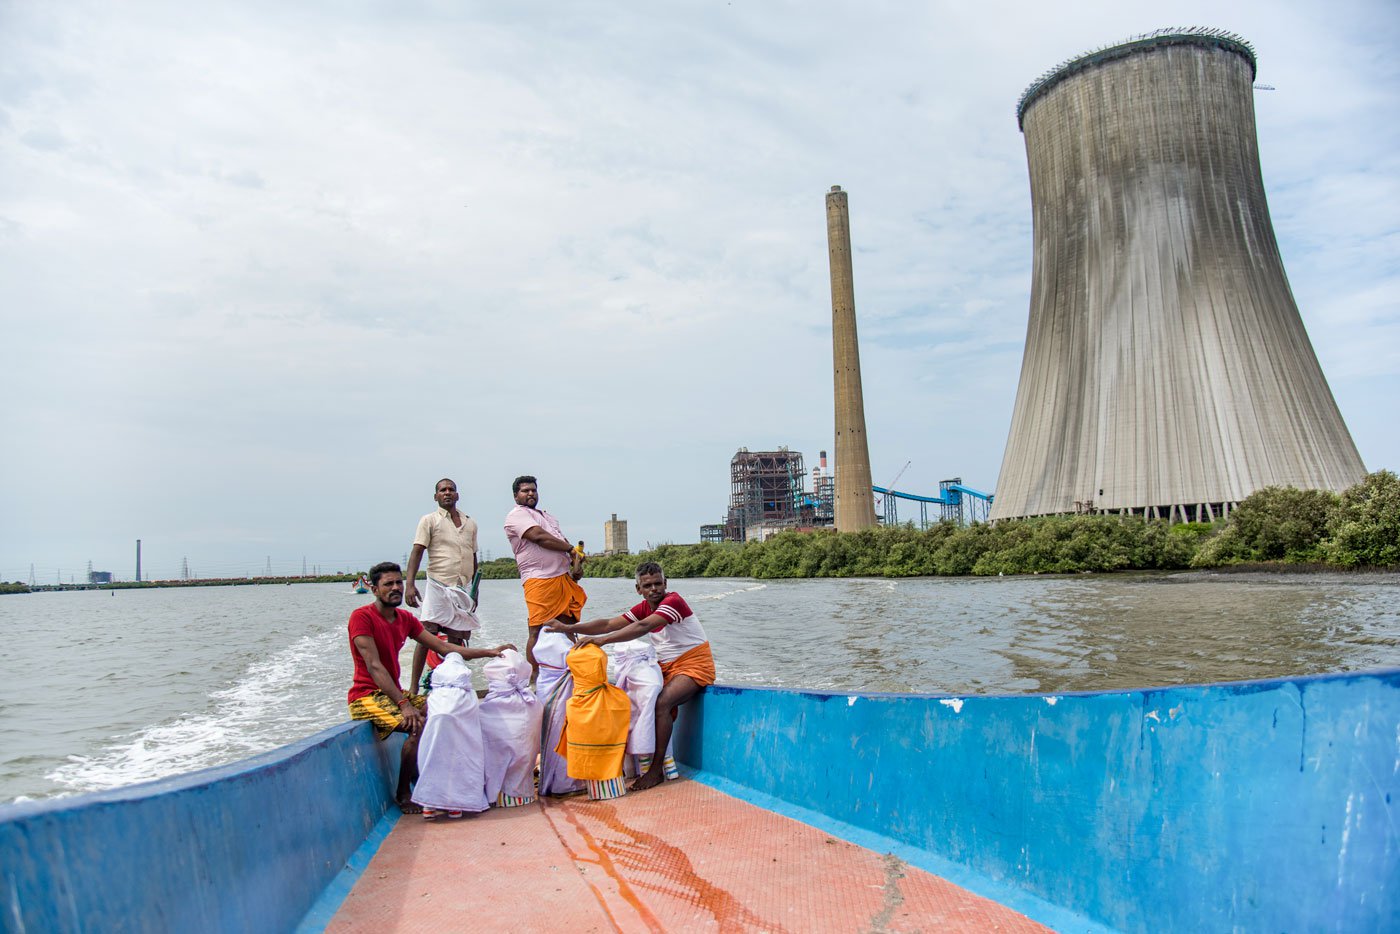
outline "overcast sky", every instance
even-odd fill
[[[4,332],[5,449],[0,460],[0,579],[84,577],[87,562],[130,578],[139,537],[147,576],[230,574],[358,567],[404,554],[438,477],[454,476],[493,556],[508,553],[501,525],[515,474],[537,473],[543,501],[571,536],[598,548],[610,513],[629,520],[631,543],[689,542],[726,510],[729,460],[737,448],[801,450],[811,466],[832,441],[830,302],[823,194],[835,183],[849,191],[864,387],[874,480],[923,493],[949,477],[994,490],[1019,376],[1030,290],[1031,222],[1024,144],[1013,113],[1018,94],[1042,72],[1081,52],[1163,26],[1206,25],[1241,33],[1259,52],[1256,104],[1265,185],[1281,251],[1304,322],[1367,468],[1400,468],[1400,129],[1400,3],[1374,2],[784,3],[93,3],[0,1],[0,311]]]

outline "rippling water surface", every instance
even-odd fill
[[[721,682],[832,690],[972,694],[1064,692],[1270,677],[1400,666],[1400,575],[1211,575],[1191,574],[959,579],[751,581],[706,579],[671,583],[689,601],[712,638]],[[111,787],[225,763],[272,748],[343,720],[351,667],[345,624],[350,611],[367,600],[339,584],[48,593],[0,597],[0,663],[7,674],[0,688],[0,801]],[[480,644],[525,641],[524,607],[517,581],[485,581]],[[614,615],[638,600],[629,581],[587,579],[588,615]]]

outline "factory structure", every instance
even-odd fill
[[[834,527],[840,531],[855,531],[877,524],[865,422],[855,309],[847,193],[833,185],[826,196],[826,208],[831,289],[835,448],[835,472],[828,471],[826,450],[821,452],[819,465],[812,467],[810,490],[802,454],[782,446],[772,451],[751,451],[741,447],[730,461],[730,503],[724,522],[701,526],[701,542],[761,540],[779,531]]]
[[[1253,107],[1254,51],[1238,36],[1207,30],[1159,32],[1077,58],[1040,77],[1022,96],[1016,110],[1027,150],[1034,228],[1033,276],[1024,358],[991,519],[1083,512],[1143,515],[1179,521],[1212,521],[1259,488],[1274,485],[1340,491],[1364,478],[1365,469],[1316,358],[1285,276],[1263,189]]]
[[[751,451],[741,447],[731,460],[729,506],[724,522],[701,526],[701,542],[762,540],[780,531],[807,530],[833,526],[835,519],[835,480],[827,468],[827,452],[821,451],[819,465],[813,467],[810,474],[811,485],[808,489],[803,454],[781,446],[774,451]]]
[[[731,460],[729,508],[723,521],[701,526],[701,542],[748,541],[763,540],[783,530],[810,531],[825,528],[838,528],[836,472],[829,468],[826,451],[820,451],[819,463],[806,472],[802,454],[780,446],[777,450],[753,452],[741,447]],[[883,508],[875,517],[880,524],[891,525],[906,523],[923,529],[940,522],[969,523],[987,521],[993,496],[963,485],[959,477],[940,482],[937,495],[920,495],[872,487]]]
[[[604,522],[604,555],[621,555],[629,553],[627,520],[619,520],[616,513],[611,513],[611,519]]]
[[[985,521],[992,496],[963,486],[959,478],[941,482],[938,495],[924,496],[873,487],[865,421],[854,296],[848,196],[838,185],[825,195],[831,287],[835,449],[835,469],[828,468],[827,451],[820,451],[819,464],[811,468],[809,489],[803,455],[782,445],[776,450],[756,451],[740,448],[731,460],[729,505],[723,521],[700,526],[701,542],[738,542],[762,540],[780,531],[828,528],[849,532],[900,521],[899,502],[904,501],[905,521],[913,523],[915,511],[921,528],[938,521]],[[883,515],[877,515],[875,505],[877,493],[883,504]]]

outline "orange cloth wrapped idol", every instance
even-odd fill
[[[607,656],[599,646],[590,644],[571,650],[566,660],[574,680],[573,694],[567,703],[566,724],[556,751],[566,759],[568,776],[575,779],[605,781],[621,776],[630,719],[630,700],[625,692],[607,682]]]

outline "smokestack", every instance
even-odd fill
[[[834,499],[835,525],[838,531],[856,531],[876,524],[864,413],[854,300],[847,194],[837,185],[826,196],[832,301],[832,318],[835,412],[835,458]]]
[[[136,539],[136,558],[135,581],[141,583],[141,539]]]
[[[1207,521],[1267,485],[1343,490],[1366,473],[1315,356],[1287,282],[1271,223],[1260,171],[1253,101],[1255,52],[1237,36],[1211,31],[1163,32],[1069,61],[1040,79],[1022,95],[1017,112],[1026,143],[1034,228],[1033,275],[1024,359],[991,519],[1072,512],[1084,509]]]

